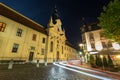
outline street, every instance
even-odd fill
[[[9,70],[7,69],[8,65],[6,64],[2,65],[0,65],[0,80],[101,80],[101,79],[97,77],[97,78],[87,75],[83,73],[79,73],[79,70],[77,70],[78,72],[75,71],[74,68],[72,68],[59,64],[49,64],[48,66],[40,65],[39,69],[38,67],[37,69],[36,64],[18,64],[14,65],[12,70]],[[108,80],[112,80],[113,79],[105,78]],[[66,67],[68,68],[65,68]]]

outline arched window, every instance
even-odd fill
[[[51,40],[50,47],[50,52],[53,52],[53,42]]]

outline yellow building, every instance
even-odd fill
[[[0,4],[0,61],[2,62],[13,59],[13,60],[18,61],[33,61],[40,60],[41,63],[47,60],[47,62],[51,62],[61,60],[74,59],[76,58],[77,52],[75,49],[66,42],[65,30],[61,27],[62,23],[57,13],[57,9],[55,8],[53,15],[52,15],[47,28],[46,28],[30,19],[17,12],[16,11],[1,3]]]

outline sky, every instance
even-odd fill
[[[53,12],[55,4],[58,10],[58,13],[62,22],[62,26],[65,30],[68,43],[69,42],[75,46],[78,46],[81,41],[81,35],[80,28],[82,24],[82,17],[86,17],[85,18],[86,23],[91,23],[96,21],[98,16],[99,16],[102,11],[104,5],[106,5],[111,1],[109,0],[0,0],[0,2],[4,3],[5,4],[13,9],[27,17],[44,26],[45,27],[47,27],[47,25]]]

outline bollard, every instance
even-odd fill
[[[37,60],[36,66],[38,69],[39,65],[39,60]]]
[[[47,66],[47,61],[45,61],[45,66]]]
[[[11,59],[8,66],[8,69],[12,69],[13,65],[13,59]]]

